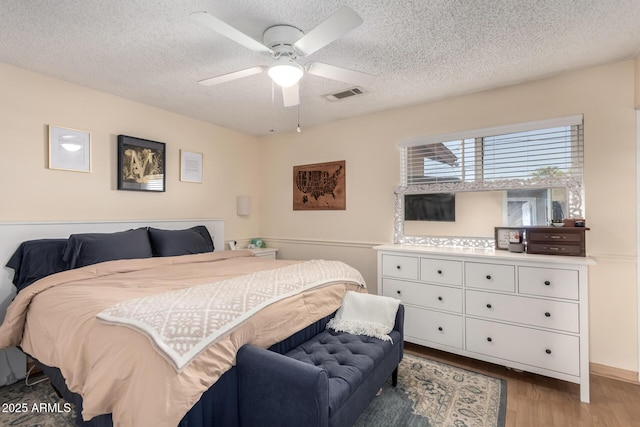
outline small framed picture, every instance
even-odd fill
[[[203,154],[199,153],[180,150],[180,180],[186,182],[199,183],[203,183]]]
[[[509,231],[509,243],[522,243],[523,233],[519,230],[513,230]]]
[[[523,238],[524,234],[524,228],[520,227],[494,227],[495,248],[501,250],[509,250],[509,243],[522,243]]]
[[[123,135],[118,135],[118,160],[117,164],[118,184],[118,190],[144,191],[161,192],[165,192],[166,177],[165,166],[166,162],[165,145],[164,143]]]
[[[91,140],[90,133],[85,131],[49,125],[49,169],[53,169],[82,172],[91,172]]]

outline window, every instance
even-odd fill
[[[538,181],[548,177],[555,178],[582,176],[583,138],[582,124],[577,124],[481,136],[469,138],[404,146],[401,167],[403,185],[439,183],[467,183],[471,187],[480,188],[486,186],[495,187],[491,182],[506,180]]]

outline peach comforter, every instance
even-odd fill
[[[175,426],[211,385],[234,364],[237,350],[246,343],[268,347],[336,310],[347,290],[366,292],[358,283],[340,282],[303,292],[268,306],[197,355],[181,372],[177,372],[154,348],[146,336],[127,327],[108,325],[95,319],[98,313],[119,302],[227,279],[241,275],[291,265],[297,261],[271,260],[254,256],[248,251],[228,251],[175,257],[112,261],[63,272],[41,279],[18,294],[10,306],[0,330],[0,348],[18,345],[43,363],[60,369],[66,380],[68,389],[83,396],[83,419],[88,420],[103,413],[112,413],[115,426]]]

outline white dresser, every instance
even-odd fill
[[[375,247],[378,252],[378,293],[400,299],[405,306],[405,341],[579,384],[581,401],[589,403],[588,265],[596,264],[591,258],[524,254],[479,249],[445,248],[399,245],[384,245]]]

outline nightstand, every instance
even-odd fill
[[[276,257],[278,249],[272,248],[258,248],[254,249],[247,249],[259,257],[263,257],[267,258],[276,259]]]

